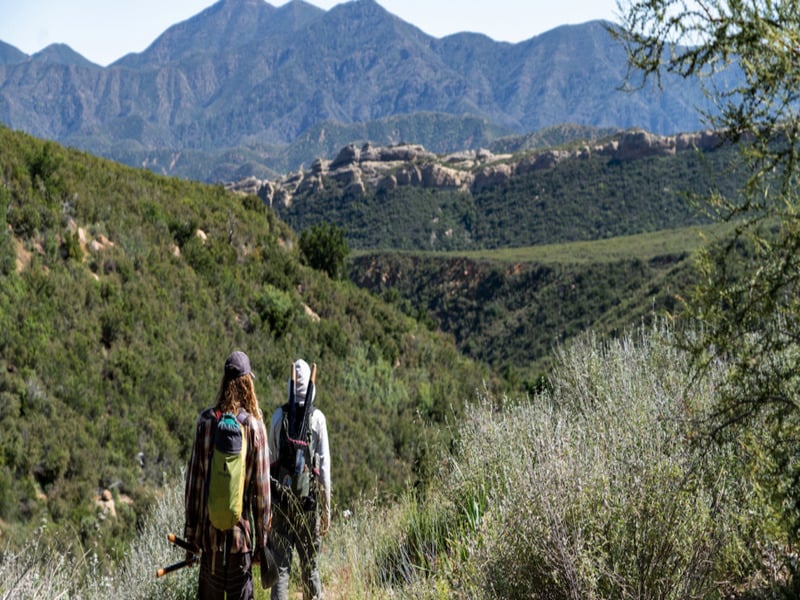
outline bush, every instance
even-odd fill
[[[302,232],[299,239],[299,245],[304,262],[315,269],[326,272],[333,279],[338,279],[345,274],[345,262],[349,252],[344,230],[338,226],[327,223],[322,223]]]
[[[266,284],[260,297],[256,298],[255,305],[262,322],[267,324],[274,336],[278,337],[282,336],[288,332],[296,315],[299,311],[295,298],[289,293],[270,285]]]
[[[487,392],[458,428],[455,449],[422,501],[402,500],[390,511],[377,511],[364,519],[380,520],[382,535],[357,542],[375,564],[356,568],[373,582],[376,597],[409,594],[419,597],[590,599],[609,598],[714,598],[746,591],[779,589],[784,572],[764,570],[763,556],[781,547],[774,516],[749,471],[740,443],[713,445],[698,443],[693,417],[712,400],[721,375],[715,371],[702,381],[689,380],[686,356],[676,349],[669,329],[652,328],[610,343],[588,336],[560,353],[547,390],[533,399],[520,402],[493,398]]]
[[[690,387],[686,377],[686,358],[671,346],[668,332],[653,330],[635,341],[630,338],[604,344],[590,337],[561,353],[550,393],[498,413],[488,401],[461,426],[460,450],[450,470],[447,495],[464,509],[488,493],[485,514],[479,515],[473,535],[463,544],[474,578],[470,583],[483,597],[576,598],[671,598],[708,597],[722,588],[741,584],[756,531],[743,515],[758,515],[747,480],[740,477],[733,448],[701,446],[692,442],[691,412],[713,395],[713,381]]]

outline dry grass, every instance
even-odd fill
[[[744,474],[738,445],[712,446],[695,443],[692,415],[703,410],[713,396],[719,373],[698,382],[689,379],[686,358],[674,347],[668,327],[653,327],[615,341],[601,341],[589,335],[561,352],[549,395],[515,401],[482,396],[465,421],[457,425],[459,447],[442,462],[443,469],[424,495],[409,494],[390,502],[362,501],[349,519],[337,518],[324,544],[320,570],[328,596],[340,599],[452,598],[469,599],[522,597],[552,600],[618,598],[660,599],[715,598],[755,580],[770,585],[758,571],[758,549],[767,547],[765,510]],[[181,558],[164,537],[182,522],[181,481],[168,488],[114,576],[95,576],[91,559],[73,560],[45,552],[45,545],[33,543],[21,553],[0,556],[0,590],[5,598],[86,598],[187,599],[193,597],[197,571],[188,569],[156,580],[155,569]]]

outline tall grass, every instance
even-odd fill
[[[362,597],[591,599],[596,598],[680,599],[725,597],[747,588],[759,570],[766,511],[753,492],[738,445],[720,446],[701,443],[694,432],[694,419],[713,398],[718,375],[712,373],[703,381],[690,380],[686,358],[673,345],[669,328],[645,329],[616,341],[601,341],[590,335],[560,352],[551,393],[518,403],[485,396],[458,429],[458,445],[423,502],[407,498],[389,511],[373,512],[352,528],[351,538],[338,537],[338,556],[351,556],[351,575],[370,586]]]
[[[138,535],[112,577],[91,579],[87,583],[84,597],[93,599],[108,598],[121,598],[133,600],[187,600],[196,597],[198,568],[184,568],[159,578],[155,577],[157,569],[182,560],[186,552],[167,542],[167,533],[183,534],[184,512],[183,494],[184,490],[183,477],[179,477],[176,481],[163,489],[162,495],[143,523]]]
[[[1,600],[22,599],[57,599],[70,597],[75,585],[75,574],[74,561],[69,554],[61,554],[51,551],[49,546],[41,539],[45,532],[41,529],[30,542],[19,550],[12,551],[7,549],[0,553],[0,596]]]
[[[668,330],[647,330],[638,336],[605,343],[589,336],[560,353],[551,394],[496,412],[487,401],[461,429],[461,447],[448,480],[449,495],[468,507],[471,498],[488,496],[487,509],[466,546],[475,577],[471,584],[483,597],[586,598],[705,598],[740,584],[748,556],[746,545],[751,532],[742,521],[741,513],[748,514],[750,492],[738,469],[734,448],[722,448],[694,443],[691,415],[713,395],[714,378],[690,384],[685,358],[670,343]]]
[[[69,549],[64,551],[53,546],[48,538],[46,527],[28,544],[18,551],[5,551],[0,554],[0,599],[5,600],[46,600],[67,599],[96,600],[112,598],[138,600],[188,600],[196,595],[197,569],[184,569],[156,579],[156,569],[183,559],[184,553],[167,542],[167,532],[182,533],[183,517],[183,481],[179,480],[163,489],[161,496],[143,522],[139,532],[124,558],[111,573],[101,572],[98,561],[91,551]]]
[[[762,551],[774,548],[769,537],[770,511],[750,478],[743,444],[709,445],[696,436],[693,416],[703,413],[713,399],[720,375],[711,372],[703,381],[691,380],[686,359],[674,346],[668,327],[654,326],[612,342],[588,336],[559,352],[550,392],[527,400],[496,399],[482,393],[473,411],[457,426],[457,447],[442,452],[442,468],[428,490],[411,492],[392,502],[362,502],[350,519],[338,518],[324,543],[321,567],[328,598],[420,598],[651,599],[723,598],[770,585],[776,577],[761,570]],[[0,559],[0,591],[4,598],[192,598],[198,572],[190,568],[156,580],[155,569],[182,558],[164,537],[182,523],[181,481],[166,490],[114,575],[94,576],[90,559],[73,560],[45,552],[35,543],[20,554],[4,554]]]

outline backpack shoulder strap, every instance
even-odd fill
[[[244,430],[243,435],[246,441],[248,435],[248,431],[252,430],[250,419],[252,415],[244,409],[240,408],[240,409],[236,417],[237,422],[241,425]],[[247,451],[248,457],[252,452],[252,448],[249,443],[247,447]]]
[[[208,407],[201,412],[198,418],[201,421],[213,419],[218,420],[219,416],[218,417],[218,412],[215,407]]]

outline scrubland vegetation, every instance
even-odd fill
[[[352,506],[353,514],[348,520],[339,515],[324,543],[323,578],[332,598],[690,598],[790,598],[799,591],[790,587],[793,563],[791,549],[769,491],[758,485],[758,475],[768,466],[758,451],[757,435],[711,442],[696,419],[708,411],[726,370],[722,364],[699,381],[691,378],[687,354],[677,348],[675,332],[664,324],[642,328],[615,341],[603,341],[590,334],[560,350],[552,381],[552,390],[534,398],[497,397],[481,393],[464,419],[454,425],[458,442],[452,452],[441,447],[441,468],[424,491],[402,494],[391,503],[367,498]],[[156,580],[155,569],[183,558],[165,539],[182,524],[182,482],[178,479],[165,486],[126,556],[112,573],[97,573],[91,552],[75,556],[53,553],[47,548],[45,531],[18,553],[3,555],[0,566],[4,598],[192,598],[197,571],[189,568]]]
[[[331,403],[331,434],[343,442],[334,456],[335,516],[323,553],[322,576],[331,598],[748,599],[797,598],[800,594],[796,550],[800,519],[798,340],[800,336],[800,196],[796,193],[800,122],[796,113],[798,21],[794,2],[708,3],[702,12],[660,10],[667,3],[629,2],[625,25],[617,34],[645,78],[666,69],[689,78],[719,67],[718,57],[738,59],[748,85],[717,96],[720,112],[710,123],[743,145],[747,182],[736,192],[710,188],[707,205],[731,227],[693,256],[692,294],[664,306],[674,319],[651,315],[639,328],[600,332],[589,323],[556,347],[543,384],[527,391],[476,384],[486,372],[457,353],[450,342],[388,304],[301,263],[292,232],[253,197],[234,202],[221,190],[136,175],[0,129],[1,201],[7,229],[0,233],[0,427],[0,534],[0,593],[3,598],[192,598],[195,573],[187,569],[157,580],[154,570],[180,558],[165,537],[182,526],[180,460],[186,453],[186,423],[203,404],[219,358],[234,344],[247,344],[266,377],[266,389],[283,388],[283,368],[299,349],[325,357],[332,396],[348,402]],[[138,493],[133,509],[121,503],[118,519],[103,518],[85,499],[97,484]],[[83,250],[82,229],[107,253]],[[341,231],[331,230],[327,240],[340,247]],[[518,343],[537,334],[517,329]],[[135,464],[136,451],[151,459]]]
[[[326,412],[339,461],[333,465],[335,502],[349,502],[363,491],[393,495],[430,472],[427,447],[442,429],[432,424],[445,421],[489,374],[483,366],[461,358],[450,339],[427,328],[346,281],[333,280],[323,271],[307,266],[299,238],[256,197],[241,197],[216,187],[156,176],[0,128],[0,253],[0,543],[18,549],[45,522],[48,540],[57,548],[72,547],[80,554],[97,550],[97,559],[108,569],[123,559],[159,488],[186,464],[196,415],[213,402],[224,358],[234,349],[246,350],[256,371],[258,398],[266,416],[286,400],[286,382],[291,362],[300,355],[320,366],[318,406]],[[115,502],[115,517],[108,516],[92,499],[107,491]]]
[[[767,492],[753,475],[765,470],[753,438],[711,443],[696,420],[713,405],[715,390],[724,374],[723,364],[700,381],[692,380],[686,354],[677,349],[671,329],[658,325],[614,341],[602,341],[590,335],[560,352],[550,393],[520,401],[483,396],[458,429],[459,448],[446,462],[424,500],[406,499],[393,509],[393,518],[380,517],[376,509],[356,517],[356,524],[337,524],[337,535],[349,536],[331,551],[338,560],[354,552],[347,547],[369,548],[357,579],[374,582],[375,597],[480,598],[673,598],[791,597],[796,591],[783,586],[791,572],[791,549]],[[370,536],[371,520],[379,518],[399,530]],[[346,559],[333,573],[348,573]]]

